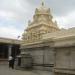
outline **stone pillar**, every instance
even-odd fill
[[[8,58],[12,53],[12,45],[9,45],[8,48]]]

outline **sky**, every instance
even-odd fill
[[[33,15],[35,11],[35,8],[39,7],[41,2],[41,0],[0,0],[0,37],[10,38],[17,39],[18,39],[18,36],[21,36],[24,31],[24,29],[26,29],[28,22],[28,20],[32,20]],[[75,0],[44,0],[45,4],[45,6],[50,8],[51,12],[51,13],[53,16],[54,20],[56,20],[58,24],[59,28],[66,28],[66,29],[70,28],[75,27]]]

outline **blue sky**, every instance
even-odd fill
[[[28,22],[28,20],[32,20],[32,17],[35,11],[35,8],[39,7],[39,6],[41,2],[41,0],[0,0],[0,37],[15,38],[16,40],[18,36],[21,36],[24,30],[27,26]],[[57,22],[59,27],[62,28],[70,28],[75,27],[75,0],[43,0],[45,1],[45,5],[48,7],[50,7],[51,11],[52,16],[53,14],[54,20],[58,21]]]

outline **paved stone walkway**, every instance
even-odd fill
[[[8,68],[8,65],[0,65],[0,75],[53,75],[52,72],[44,71],[32,70],[34,71],[27,71],[15,70],[16,69],[13,70]]]

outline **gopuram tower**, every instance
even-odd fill
[[[60,30],[59,29],[55,20],[55,22],[52,21],[53,17],[51,14],[50,8],[47,8],[44,3],[45,2],[42,2],[39,8],[36,8],[35,13],[33,17],[33,21],[32,22],[30,21],[28,22],[28,26],[26,30],[24,31],[22,39],[23,39],[23,43],[22,41],[23,44],[33,43],[38,41],[42,39],[42,35],[49,33],[55,32]]]

